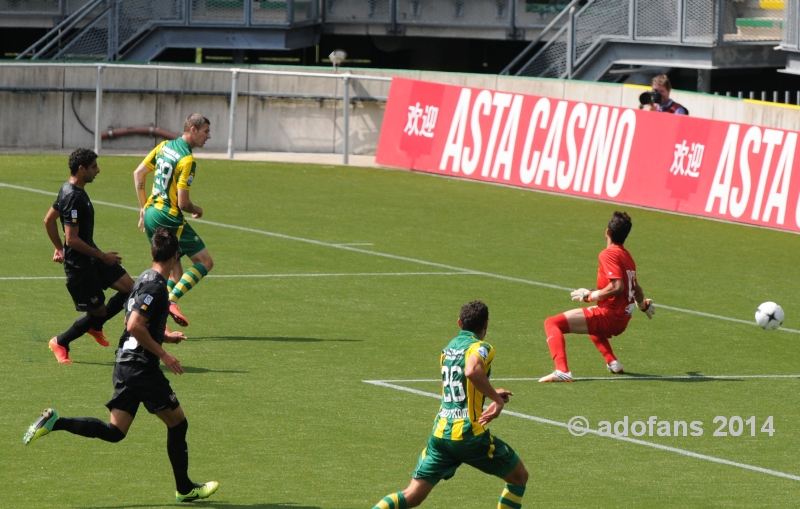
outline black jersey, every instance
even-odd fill
[[[97,248],[93,240],[94,218],[94,209],[87,192],[68,181],[62,187],[52,208],[59,212],[63,230],[68,227],[78,227],[78,237],[91,247]],[[66,272],[74,272],[83,271],[90,268],[92,263],[92,258],[66,245],[64,249],[64,267]]]
[[[135,312],[147,318],[147,328],[151,336],[159,345],[163,344],[166,325],[169,314],[169,295],[166,278],[153,269],[149,269],[140,275],[130,294],[126,308],[126,325],[131,315]],[[126,328],[120,339],[116,355],[116,362],[137,362],[159,367],[159,358],[139,344]]]

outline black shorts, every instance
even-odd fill
[[[99,260],[95,260],[90,268],[84,271],[67,273],[67,279],[66,286],[73,299],[77,311],[85,312],[99,307],[104,304],[104,291],[126,274],[125,270],[120,264],[108,265]]]
[[[140,403],[143,403],[149,413],[154,414],[167,409],[176,410],[180,404],[167,379],[159,368],[136,362],[126,362],[124,363],[116,363],[112,378],[115,390],[114,397],[104,405],[110,410],[117,409],[135,416]]]

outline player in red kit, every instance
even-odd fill
[[[564,333],[587,334],[605,359],[609,372],[616,374],[623,374],[623,367],[614,354],[608,339],[624,332],[636,306],[650,318],[656,313],[652,299],[645,299],[643,290],[637,281],[635,261],[623,245],[632,227],[631,219],[627,213],[616,211],[611,217],[606,232],[607,248],[600,253],[597,282],[597,290],[580,288],[571,292],[572,301],[597,302],[596,306],[573,309],[545,320],[544,325],[548,344],[556,369],[551,374],[541,378],[538,382],[573,382],[573,376],[567,365]]]

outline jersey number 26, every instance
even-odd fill
[[[460,379],[462,375],[462,371],[461,367],[456,365],[457,366],[442,366],[443,402],[460,402],[464,400],[466,396],[462,382]]]

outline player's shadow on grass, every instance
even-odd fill
[[[230,336],[208,336],[206,337],[195,337],[191,340],[214,341],[260,341],[283,342],[296,342],[301,343],[324,342],[363,342],[363,340],[353,339],[332,339],[314,338],[292,337],[285,337],[281,336],[273,337]]]
[[[705,376],[696,372],[688,372],[684,375],[680,376],[660,375],[625,371],[625,374],[618,377],[609,377],[608,380],[618,380],[622,382],[626,379],[640,379],[648,381],[661,382],[693,383],[702,382],[730,382],[732,381],[741,382],[745,380],[735,377],[728,378],[723,376]],[[601,382],[606,380],[604,377],[603,379],[581,380],[576,380],[582,382]]]
[[[239,370],[227,370],[211,369],[199,367],[195,367],[182,365],[183,373],[192,374],[217,373],[244,374],[249,373],[249,371]],[[172,372],[166,367],[162,365],[161,368],[167,375]]]
[[[182,365],[181,366],[185,373],[193,374],[216,373],[231,373],[244,374],[249,373],[249,371],[237,370],[229,370],[211,369],[200,367],[195,367]],[[74,361],[74,364],[95,365],[111,367],[113,368],[116,362],[96,362]],[[160,369],[167,374],[172,373],[167,367],[160,365]]]

